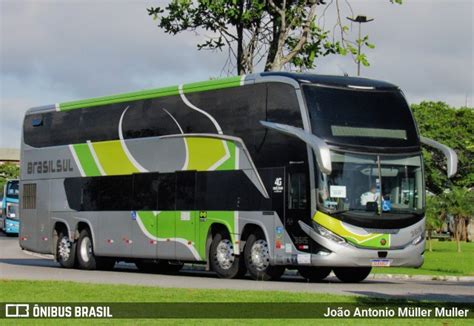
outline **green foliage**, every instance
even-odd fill
[[[446,213],[459,218],[465,218],[474,216],[474,192],[469,190],[465,188],[457,187],[453,187],[450,191],[443,193],[441,197],[442,197],[443,207],[446,211]]]
[[[434,230],[438,230],[442,226],[443,222],[443,213],[442,204],[438,196],[426,196],[426,208],[425,212],[426,222],[426,229],[430,232]]]
[[[19,168],[16,164],[7,163],[5,164],[0,165],[0,193],[3,197],[4,186],[6,182],[6,180],[11,179],[15,179],[19,177]]]
[[[198,32],[203,31],[206,36],[203,40],[197,41],[197,49],[202,50],[228,50],[229,56],[235,57],[238,74],[253,72],[255,63],[265,59],[265,70],[281,70],[286,64],[300,70],[316,68],[315,58],[331,55],[346,55],[350,52],[356,61],[368,67],[369,63],[365,54],[358,54],[354,46],[359,44],[373,50],[374,46],[368,40],[368,36],[354,42],[350,42],[346,39],[349,27],[343,24],[344,17],[341,11],[339,1],[309,0],[282,1],[276,0],[172,0],[164,7],[148,7],[148,14],[158,21],[158,27],[162,29],[167,33],[173,35],[186,31]],[[325,14],[327,8],[332,5],[337,14],[337,22],[330,30],[326,30],[317,24],[316,14],[321,12],[321,16]],[[390,0],[390,2],[401,4],[402,0]],[[350,4],[346,0],[345,4],[350,8]]]
[[[442,102],[423,102],[411,106],[415,118],[421,135],[438,141],[452,148],[456,151],[459,160],[457,173],[450,181],[456,186],[470,188],[474,187],[474,109],[465,107],[457,109]],[[446,160],[442,153],[429,147],[423,147],[423,156],[425,165],[426,185],[431,192],[439,194],[446,188],[449,183],[446,174]]]

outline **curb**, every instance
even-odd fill
[[[426,281],[438,281],[459,282],[474,282],[474,276],[456,276],[434,275],[419,275],[397,274],[370,274],[366,279],[372,279],[376,280],[381,279],[396,279],[403,280]]]
[[[474,282],[474,276],[455,276],[433,275],[419,275],[397,274],[378,274],[371,273],[367,278],[367,280],[381,280],[385,279],[402,280],[425,281],[435,281],[458,282]],[[31,256],[39,258],[48,259],[54,259],[53,255],[47,254],[42,254],[36,253],[23,249],[22,252]],[[205,267],[201,265],[189,264],[186,269],[187,270],[205,271]],[[291,276],[297,276],[298,274],[296,270],[287,270],[284,274]],[[335,276],[332,271],[330,276]]]

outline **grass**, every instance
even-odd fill
[[[167,288],[141,286],[98,284],[58,281],[0,280],[0,301],[23,302],[121,302],[355,302],[357,297],[303,292],[263,291],[221,290],[199,289]]]
[[[97,303],[102,302],[184,302],[188,304],[199,302],[227,302],[231,303],[244,302],[281,302],[334,303],[338,304],[347,303],[352,303],[362,307],[370,307],[373,302],[384,304],[399,304],[403,302],[383,299],[369,299],[362,297],[334,295],[314,293],[295,293],[279,291],[254,291],[220,290],[186,289],[152,287],[140,286],[95,284],[58,281],[46,281],[0,280],[0,302],[33,302],[37,303],[54,302],[93,302]],[[284,320],[260,319],[224,319],[207,319],[203,320],[191,319],[111,319],[107,320],[77,319],[60,320],[69,324],[142,325],[158,324],[162,325],[199,324],[220,325],[224,322],[230,325],[244,324],[249,325],[306,325],[318,323],[324,325],[353,325],[354,323],[368,325],[380,325],[381,319],[288,319]],[[383,319],[382,324],[387,325],[468,325],[471,320],[449,319],[423,319]],[[1,325],[15,325],[23,323],[45,325],[59,321],[50,319],[22,320],[4,320]]]
[[[396,267],[390,268],[374,268],[372,273],[395,274],[422,275],[453,276],[474,276],[474,243],[461,242],[462,253],[458,253],[456,242],[452,241],[438,241],[432,240],[433,252],[428,252],[428,243],[424,254],[425,258],[425,263],[419,268],[400,268]]]

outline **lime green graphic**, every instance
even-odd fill
[[[101,174],[96,164],[92,154],[90,151],[88,144],[76,144],[71,146],[72,147],[79,161],[77,164],[80,164],[86,176],[100,176]]]
[[[193,211],[184,212],[176,211],[163,211],[159,212],[151,211],[139,211],[137,214],[137,222],[144,233],[150,238],[159,242],[168,241],[175,241],[180,243],[187,247],[193,254],[196,260],[206,260],[206,242],[209,230],[213,223],[217,223],[225,226],[230,233],[232,242],[236,244],[237,238],[235,233],[238,228],[237,224],[236,212],[232,211],[205,211],[207,212]]]
[[[214,138],[198,137],[184,137],[187,144],[188,151],[187,155],[188,159],[188,163],[185,169],[190,170],[204,171],[211,170],[230,170],[235,169],[235,146],[232,142]]]
[[[179,95],[178,86],[167,87],[147,90],[102,97],[95,98],[61,103],[58,105],[60,111],[66,111],[109,104],[125,102],[129,101],[146,99],[164,97],[168,96]],[[240,86],[241,82],[241,75],[236,77],[232,77],[221,79],[188,84],[183,85],[183,90],[185,94],[194,92],[219,89]]]
[[[139,172],[137,168],[131,163],[124,151],[120,142],[121,141],[106,141],[102,142],[98,142],[92,143],[95,152],[99,162],[106,175],[113,175],[130,174]]]
[[[348,241],[359,246],[374,248],[389,248],[390,246],[391,235],[387,234],[373,233],[361,235],[362,234],[357,234],[347,229],[343,224],[343,222],[319,211],[317,211],[313,218],[313,220],[327,229],[338,235],[342,237]]]

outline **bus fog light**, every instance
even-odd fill
[[[316,231],[322,236],[339,244],[343,244],[346,243],[345,239],[337,235],[320,225],[316,223],[314,223]]]
[[[422,235],[420,235],[412,241],[412,245],[416,245],[420,243],[424,238]]]

